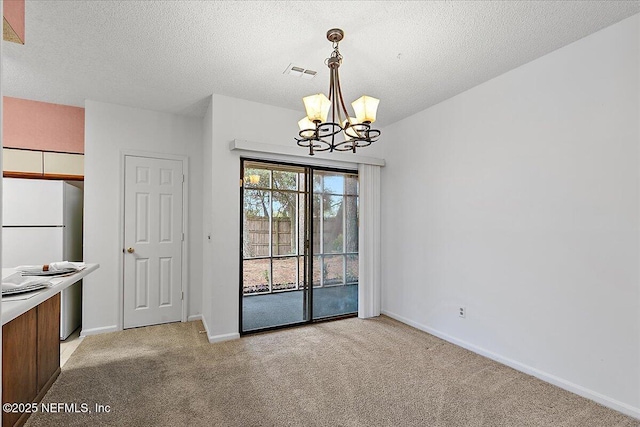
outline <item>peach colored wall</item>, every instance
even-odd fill
[[[84,122],[85,112],[84,108],[28,100],[8,97],[3,97],[3,146],[7,148],[21,148],[37,150],[76,153],[84,153]]]
[[[3,15],[14,31],[23,43],[25,42],[25,0],[4,0],[3,5]]]

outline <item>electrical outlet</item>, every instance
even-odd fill
[[[466,318],[466,307],[462,306],[460,306],[458,310],[458,316],[461,318]]]

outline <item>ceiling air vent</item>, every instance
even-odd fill
[[[283,74],[287,74],[291,75],[295,77],[300,77],[304,79],[312,79],[317,73],[316,71],[305,69],[301,67],[293,65],[294,64],[289,64],[289,65],[283,73]]]

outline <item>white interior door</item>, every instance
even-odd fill
[[[132,156],[125,156],[125,197],[124,208],[125,212],[124,243],[124,328],[180,321],[182,317],[182,265],[183,215],[183,174],[182,161]]]

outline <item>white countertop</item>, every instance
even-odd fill
[[[87,264],[84,269],[70,276],[55,278],[51,278],[51,282],[55,284],[49,288],[34,292],[34,296],[27,299],[14,301],[2,301],[1,316],[3,325],[18,317],[68,287],[72,285],[86,276],[99,268],[99,264]],[[5,269],[3,270],[3,278]]]

